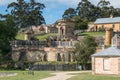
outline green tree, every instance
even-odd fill
[[[74,57],[76,61],[82,65],[84,70],[86,69],[86,64],[92,61],[90,61],[91,59],[91,55],[95,52],[97,44],[96,45],[95,38],[94,37],[88,36],[86,37],[76,44],[74,49],[73,52],[75,56],[76,57]]]
[[[100,3],[99,1],[97,5],[100,7],[108,7],[110,4],[110,2],[105,0],[100,0]]]
[[[100,2],[98,2],[98,6],[100,7],[101,14],[100,14],[102,18],[107,17],[111,16],[110,15],[109,12],[109,8],[110,2],[105,0],[100,0]]]
[[[76,30],[84,30],[88,28],[88,20],[86,19],[82,19],[82,18],[78,16],[74,16],[73,19],[74,19],[75,27]]]
[[[7,8],[8,8],[8,11],[10,9],[11,11],[10,15],[13,16],[14,20],[16,24],[16,26],[21,27],[28,27],[32,25],[39,25],[45,23],[44,17],[42,15],[42,11],[45,7],[44,4],[39,3],[34,0],[30,0],[29,2],[25,2],[24,0],[17,0],[17,2],[13,2],[9,4]]]
[[[6,55],[10,50],[10,42],[15,39],[16,33],[17,35],[17,30],[18,30],[14,25],[14,23],[12,19],[13,18],[9,16],[8,15],[4,21],[0,21],[0,55]]]
[[[120,16],[120,8],[115,8],[112,6],[111,6],[109,1],[105,0],[100,0],[100,3],[99,1],[97,6],[93,5],[90,1],[89,3],[89,0],[81,0],[78,4],[76,9],[72,8],[70,8],[66,10],[65,11],[63,15],[63,18],[73,18],[74,16],[78,16],[82,18],[80,19],[86,19],[91,22],[92,21],[94,21],[98,18],[105,18],[110,16],[111,14],[116,17],[119,16]]]
[[[82,19],[86,19],[90,21],[94,21],[94,19],[92,18],[95,14],[95,10],[94,12],[95,7],[92,3],[87,0],[81,0],[81,3],[80,1],[76,9],[78,14],[78,17],[79,15]]]
[[[77,11],[73,8],[70,8],[66,10],[65,11],[62,17],[65,19],[71,19],[72,17],[77,15],[76,12]]]
[[[113,15],[117,16],[115,17],[120,16],[120,8],[115,8],[114,11]]]
[[[120,8],[115,8],[112,6],[110,6],[109,9],[109,15],[113,15],[113,17],[116,16],[114,17],[119,17],[120,15]]]
[[[111,6],[109,1],[107,0],[100,0],[100,2],[98,2],[98,7],[99,7],[101,12],[100,17],[104,17],[102,18],[107,17],[111,16],[109,15],[120,16],[120,8],[115,8],[112,6]]]

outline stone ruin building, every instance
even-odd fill
[[[62,20],[58,20],[52,27],[52,29],[50,28],[46,28],[49,30],[44,29],[45,30],[49,32],[54,32],[58,35],[56,39],[52,39],[52,38],[49,40],[44,41],[32,40],[31,37],[33,36],[34,32],[34,30],[32,28],[26,31],[25,34],[25,40],[16,40],[11,43],[12,49],[12,59],[15,61],[24,61],[29,62],[46,61],[56,61],[69,62],[73,61],[73,54],[72,56],[71,51],[76,42],[77,42],[76,37],[73,33],[74,29],[74,24],[72,20],[66,21],[68,20],[60,19]],[[42,30],[43,30],[43,28],[38,28]],[[56,31],[58,32],[55,32]]]

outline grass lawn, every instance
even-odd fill
[[[38,36],[34,36],[41,41],[43,40],[47,40],[45,39],[48,38],[50,36],[56,36],[58,34],[56,33],[51,33],[42,35]],[[17,34],[16,39],[23,40],[24,40],[24,36],[26,36],[22,33],[18,33],[20,34]]]
[[[105,32],[82,32],[84,33],[80,33],[77,35],[87,36],[87,35],[95,37],[100,36],[105,36]]]
[[[18,74],[16,76],[4,77],[0,77],[0,80],[36,80],[44,78],[51,76],[54,76],[49,73],[53,73],[50,71],[34,71],[34,75],[30,75],[30,73],[28,76],[28,71],[0,71],[1,72],[13,72]]]
[[[80,74],[76,74],[74,75],[78,75],[73,77],[69,79],[66,80],[120,80],[120,76],[116,76],[112,75],[113,76],[109,75],[93,75],[90,73],[78,73]]]
[[[41,41],[42,40],[46,40],[46,38],[48,38],[50,36],[56,36],[58,34],[56,33],[48,33],[50,34],[46,34],[39,36],[37,36],[35,37]]]
[[[22,33],[18,33],[16,37],[17,38],[15,39],[24,40],[24,36],[26,36]]]

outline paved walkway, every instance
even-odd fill
[[[12,76],[16,76],[17,74],[18,73],[6,72],[0,72],[0,77],[5,77]]]
[[[91,72],[89,71],[70,71],[68,72],[60,72],[50,73],[55,75],[56,76],[47,77],[49,78],[39,79],[42,80],[67,80],[67,79],[72,77],[77,75],[70,74],[72,73],[78,73]]]

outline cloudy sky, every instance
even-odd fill
[[[76,8],[77,4],[82,0],[35,0],[40,2],[44,4],[45,4],[46,7],[43,11],[43,15],[47,24],[51,24],[55,22],[57,20],[62,18],[62,14],[63,14],[65,10],[71,7],[72,8]],[[5,10],[8,8],[6,8],[8,4],[14,1],[17,1],[15,0],[0,0],[0,13],[5,14]],[[112,5],[117,8],[120,8],[120,0],[109,0],[111,4]],[[90,2],[96,5],[100,0],[89,0]],[[29,0],[24,0],[27,1]]]

